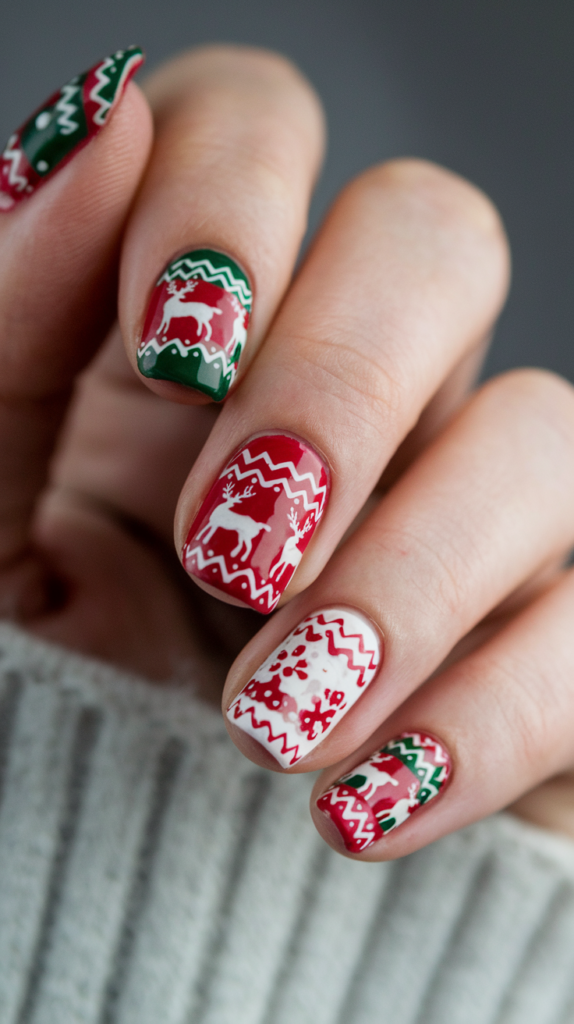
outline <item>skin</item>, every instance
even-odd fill
[[[369,169],[342,191],[293,280],[310,197],[324,150],[324,122],[318,98],[296,69],[277,55],[245,48],[211,47],[181,55],[155,72],[142,92],[131,83],[106,128],[31,199],[0,219],[0,434],[5,440],[0,468],[0,602],[3,613],[42,637],[116,663],[158,681],[196,678],[203,697],[215,701],[228,705],[268,654],[305,615],[321,606],[349,605],[369,616],[384,638],[385,663],[366,693],[334,730],[294,771],[323,770],[313,797],[399,732],[421,728],[439,736],[453,756],[453,778],[442,796],[360,856],[370,860],[398,857],[510,803],[527,819],[574,835],[571,810],[573,768],[574,578],[563,566],[574,539],[574,395],[568,383],[540,370],[518,370],[471,390],[510,280],[508,247],[498,215],[486,196],[459,177],[421,160],[396,161]],[[215,474],[237,445],[254,432],[285,429],[310,441],[328,462],[333,486],[329,506],[277,613],[263,626],[260,616],[204,593],[180,569],[177,553]],[[151,288],[167,262],[181,251],[205,246],[224,250],[246,269],[254,290],[254,313],[238,383],[222,409],[180,385],[144,379],[136,371],[136,353]],[[257,743],[230,725],[232,738],[248,757],[277,771],[278,765]],[[342,843],[311,801],[318,831],[338,850]],[[120,326],[112,323],[117,295]]]

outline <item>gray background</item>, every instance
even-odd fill
[[[105,54],[135,41],[146,48],[150,68],[173,52],[206,41],[239,41],[276,48],[294,59],[314,83],[325,103],[331,132],[328,161],[313,204],[312,224],[316,224],[330,199],[345,180],[370,163],[396,155],[417,155],[436,160],[471,178],[491,195],[505,219],[514,254],[514,282],[487,368],[490,374],[514,365],[545,365],[574,379],[573,199],[574,185],[574,100],[573,79],[574,5],[571,0],[287,0],[27,0],[2,0],[0,7],[0,134],[6,136],[55,88]]]

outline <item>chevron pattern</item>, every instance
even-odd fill
[[[369,622],[350,610],[329,609],[308,616],[270,655],[229,708],[227,713],[230,721],[255,738],[273,755],[282,767],[292,766],[324,740],[356,702],[376,674],[380,659],[379,639]]]

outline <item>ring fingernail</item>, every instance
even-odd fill
[[[192,526],[183,550],[183,566],[193,576],[262,613],[268,613],[273,610],[296,570],[325,509],[329,492],[329,477],[323,461],[311,447],[293,436],[276,433],[254,437],[241,448],[225,466],[206,497]]]
[[[49,98],[43,106],[17,131],[11,136],[0,159],[0,211],[7,212],[38,189],[50,175],[70,160],[73,155],[96,135],[104,125],[129,80],[144,61],[143,51],[137,47],[131,47],[123,51],[118,51],[101,61],[88,71],[75,77]]]
[[[366,619],[347,609],[328,609],[308,615],[271,654],[228,708],[227,715],[229,720],[261,743],[275,758],[282,767],[290,767],[316,747],[331,731],[356,702],[375,676],[380,662],[380,643],[376,632]]]
[[[236,376],[240,358],[245,345],[252,302],[252,293],[247,276],[229,256],[209,249],[197,249],[178,257],[170,263],[155,285],[149,304],[137,357],[139,371],[146,377],[176,382],[193,388],[207,395],[214,401],[224,400]]]
[[[388,743],[378,752],[333,784],[317,801],[317,807],[332,820],[338,829],[348,850],[355,853],[363,851],[383,835],[399,826],[420,807],[436,797],[446,782],[451,772],[450,757],[443,745],[426,733],[405,733]]]

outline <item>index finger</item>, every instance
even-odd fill
[[[204,47],[167,64],[149,82],[147,90],[155,117],[156,144],[127,233],[123,252],[120,294],[120,319],[129,359],[154,391],[179,402],[222,401],[238,377],[239,359],[245,371],[266,331],[289,281],[306,226],[309,198],[323,152],[324,130],[321,108],[313,91],[297,70],[283,57],[252,48]]]

